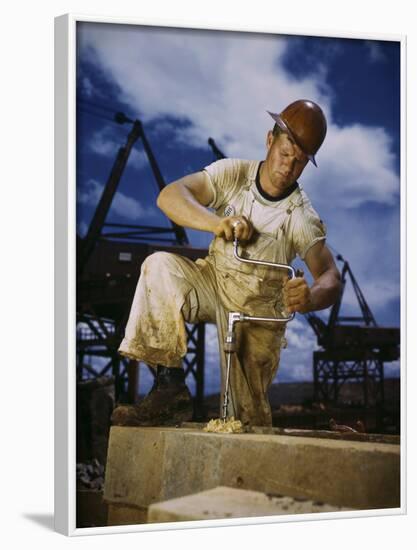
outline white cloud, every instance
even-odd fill
[[[313,200],[322,201],[323,197],[336,208],[355,208],[369,201],[382,204],[393,205],[398,200],[399,186],[399,179],[394,170],[395,157],[392,151],[392,142],[383,128],[372,128],[357,124],[352,126],[341,128],[334,125],[329,128],[325,143],[317,156],[318,170],[309,165],[302,177],[302,181],[309,186],[309,194]]]
[[[302,321],[298,314],[292,321],[287,324],[286,337],[288,344],[288,350],[295,351],[303,351],[306,347],[310,348],[314,347],[315,343],[315,337],[313,332],[311,328],[306,323]]]
[[[288,343],[287,348],[282,349],[279,369],[275,381],[311,380],[313,375],[313,351],[317,348],[316,337],[312,329],[304,318],[297,314],[294,319],[287,324],[286,337]]]
[[[360,286],[361,290],[365,297],[367,303],[376,318],[377,323],[378,321],[376,311],[378,306],[384,306],[391,301],[399,298],[399,284],[394,281],[379,278],[375,280],[365,280]],[[352,286],[349,282],[346,286],[343,299],[343,307],[346,308],[346,312],[354,313],[354,315],[361,315],[358,300]]]
[[[190,125],[177,130],[178,141],[198,147],[207,147],[207,137],[212,136],[227,155],[245,158],[262,158],[264,154],[264,137],[272,122],[265,110],[279,110],[297,98],[309,98],[319,103],[327,115],[329,126],[328,136],[322,149],[318,154],[319,170],[309,167],[302,179],[306,182],[320,182],[320,193],[325,194],[338,205],[343,201],[343,206],[353,208],[369,200],[391,205],[396,197],[399,182],[393,167],[393,157],[390,139],[384,129],[368,127],[358,124],[343,128],[332,123],[332,91],[326,80],[325,61],[317,64],[316,72],[305,78],[294,78],[283,66],[283,57],[290,43],[285,37],[236,33],[221,33],[111,25],[85,25],[81,30],[79,40],[81,51],[89,50],[120,88],[120,96],[145,122],[170,116],[190,121]],[[368,42],[370,50],[376,57],[379,44]]]
[[[152,207],[144,207],[139,201],[120,192],[116,192],[112,204],[110,211],[119,216],[130,221],[139,222],[141,219],[148,218],[157,214],[155,209]],[[99,182],[93,179],[90,179],[83,185],[78,186],[77,191],[77,201],[82,204],[96,207],[101,197],[104,186]]]
[[[99,155],[112,158],[116,158],[119,148],[125,144],[126,138],[117,138],[108,127],[94,133],[91,140],[88,144],[89,148],[94,152]],[[133,167],[139,170],[148,164],[148,160],[143,150],[139,150],[133,146],[128,161],[128,165]]]
[[[102,194],[104,186],[100,183],[95,180],[91,179],[83,185],[78,185],[77,190],[77,202],[84,205],[96,206],[98,203]]]
[[[365,208],[357,209],[345,209],[341,204],[335,208],[330,201],[324,202],[317,198],[314,202],[325,222],[329,221],[328,234],[328,241],[349,263],[351,269],[378,323],[380,313],[391,301],[399,298],[400,290],[400,222],[399,207],[389,207],[385,206],[373,213],[372,209]],[[344,306],[358,310],[357,300],[353,293],[350,281],[346,287],[343,302]],[[338,267],[342,270],[342,263],[337,262]]]
[[[157,118],[172,116],[191,121],[191,126],[183,129],[179,137],[196,146],[206,147],[207,139],[210,135],[224,145],[229,155],[262,156],[264,152],[264,134],[271,126],[271,120],[265,110],[276,110],[297,97],[309,97],[320,102],[327,109],[330,99],[318,90],[323,87],[322,73],[304,80],[296,80],[283,70],[281,62],[287,46],[285,38],[235,33],[191,32],[150,28],[90,25],[81,32],[79,42],[82,48],[90,48],[103,68],[110,74],[121,90],[121,99],[129,103],[145,122]]]

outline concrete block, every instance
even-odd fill
[[[169,474],[165,462],[165,451],[166,435],[172,431],[178,433],[178,428],[169,428],[149,427],[145,428],[123,427],[113,426],[110,431],[105,478],[104,493],[103,497],[105,502],[115,504],[124,504],[128,506],[147,507],[152,503],[161,500],[161,496],[164,492],[162,486],[165,475]],[[168,453],[175,452],[175,447],[169,449]],[[191,431],[184,428],[183,433],[188,433]]]
[[[104,497],[107,502],[140,507],[147,507],[154,503],[193,494],[222,486],[324,502],[332,505],[358,509],[395,508],[400,506],[400,449],[398,445],[277,435],[251,434],[213,434],[191,429],[169,428],[130,428],[112,427],[111,432],[106,473]]]
[[[291,497],[277,497],[269,496],[259,492],[223,487],[216,488],[187,496],[153,504],[148,509],[148,523],[152,523],[216,519],[260,517],[295,514],[335,512],[347,509],[309,500],[297,500]]]
[[[163,477],[163,464],[165,437],[165,431],[157,428],[149,428],[111,427],[110,434],[104,488],[104,500],[109,503],[130,505],[147,507],[151,503],[160,500],[161,488]]]
[[[242,434],[238,435],[170,432],[166,437],[165,473],[160,495],[165,499],[193,493],[220,485],[321,501],[336,505],[364,509],[398,507],[400,503],[400,460],[399,447],[393,445],[281,436]]]

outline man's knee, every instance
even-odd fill
[[[162,274],[168,270],[172,270],[176,263],[176,258],[173,254],[166,252],[160,251],[152,254],[147,257],[143,263],[141,271],[142,275],[146,276],[150,276],[154,275],[159,278]]]

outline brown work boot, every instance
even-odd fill
[[[191,420],[193,415],[193,407],[191,395],[185,383],[185,374],[182,368],[170,368],[158,366],[154,385],[148,394],[141,402],[136,405],[121,405],[114,409],[111,419],[112,425],[121,426],[171,426],[186,422]]]

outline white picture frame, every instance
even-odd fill
[[[301,521],[334,518],[333,514],[286,516],[244,520],[215,520],[200,522],[183,522],[177,526],[170,524],[115,526],[92,528],[76,528],[75,496],[76,492],[75,423],[76,372],[75,367],[76,286],[75,267],[76,235],[76,124],[75,113],[76,91],[76,27],[78,22],[89,22],[152,26],[155,22],[130,18],[102,17],[70,14],[57,17],[55,21],[55,529],[62,534],[73,536],[162,530],[169,529]],[[406,197],[405,166],[405,56],[406,40],[404,36],[354,35],[337,33],[331,38],[359,38],[373,40],[397,40],[401,47],[401,265],[401,332],[405,335],[406,302],[405,289],[405,205]],[[401,505],[398,509],[349,512],[341,512],[343,518],[404,514],[406,510],[405,452],[401,452]],[[204,30],[215,30],[320,36],[327,36],[310,30],[266,29],[245,28],[238,25],[234,28],[205,26]],[[405,358],[405,337],[401,338],[401,399],[402,403],[401,446],[405,450],[405,387],[406,381]],[[171,27],[170,21],[163,25],[158,20],[157,25]],[[197,28],[185,24],[183,28]]]

